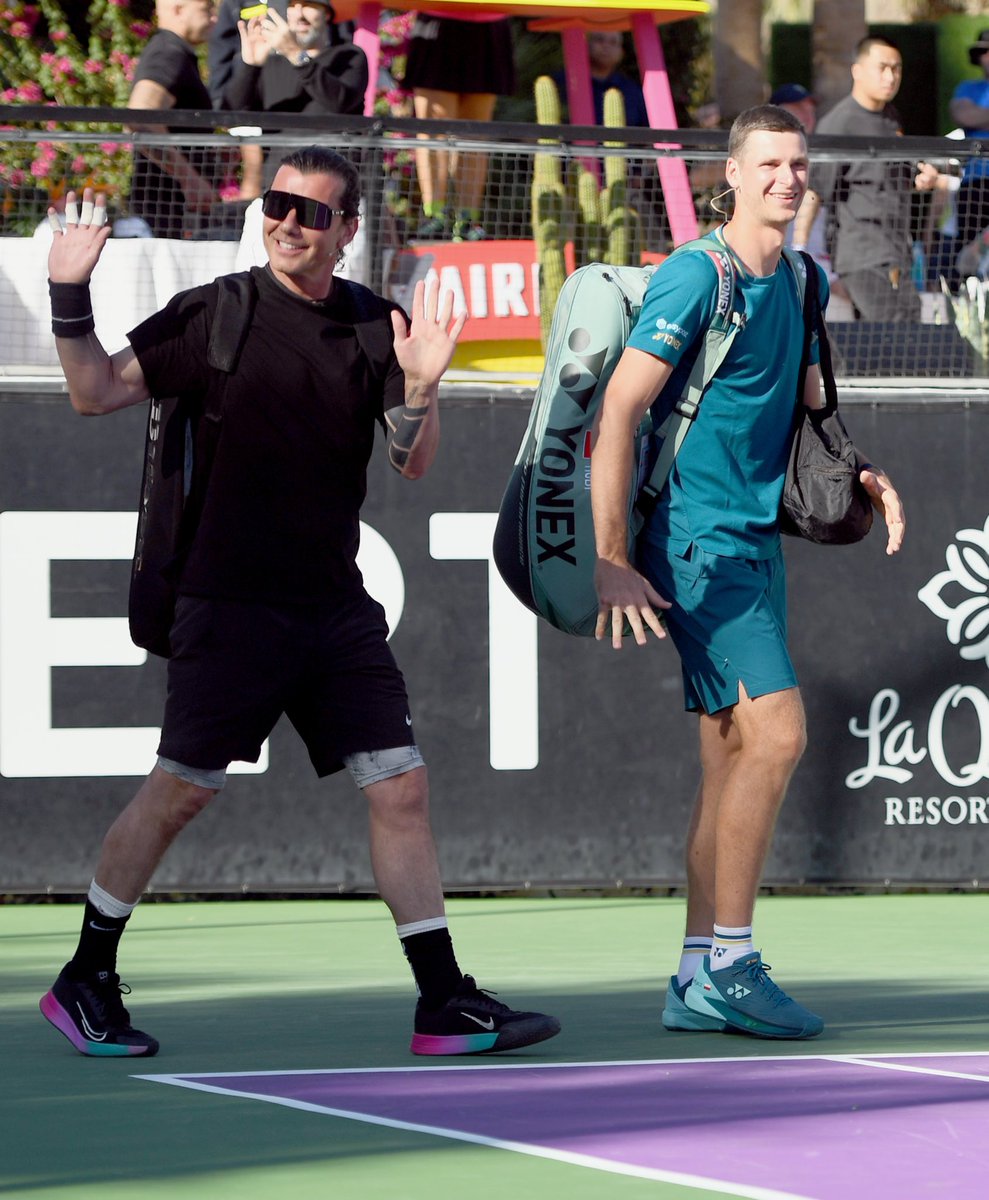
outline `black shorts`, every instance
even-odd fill
[[[403,83],[405,87],[442,91],[458,94],[484,94],[510,96],[515,92],[515,76],[511,33],[508,19],[489,22],[473,22],[419,15],[412,28]]]
[[[257,762],[263,742],[283,712],[302,737],[316,772],[322,777],[342,768],[344,755],[415,744],[404,679],[388,646],[384,609],[364,592],[343,603],[282,606],[194,597],[179,597],[171,638],[173,653],[168,665],[168,690],[158,755],[193,768],[218,771],[234,760]]]

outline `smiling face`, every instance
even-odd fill
[[[750,132],[726,166],[726,179],[735,194],[735,219],[756,226],[783,229],[792,222],[807,190],[809,164],[805,137],[798,132],[757,129]]]
[[[326,298],[329,294],[339,251],[353,240],[359,220],[333,214],[329,227],[321,231],[301,226],[293,208],[281,221],[263,216],[263,236],[272,271],[283,285],[297,294],[313,300]],[[294,168],[282,165],[278,170],[271,185],[272,190],[288,192],[321,202],[331,209],[342,209],[346,183],[340,176],[325,173],[303,174]]]

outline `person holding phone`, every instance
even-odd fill
[[[335,14],[331,5],[317,0],[291,0],[283,14],[271,5],[248,5],[238,23],[241,45],[241,61],[235,68],[221,98],[220,107],[228,111],[246,111],[336,114],[362,114],[369,77],[368,62],[362,49],[343,39],[334,22]]]

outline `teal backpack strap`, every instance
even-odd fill
[[[692,240],[678,248],[673,254],[701,251],[708,254],[718,274],[715,314],[709,326],[682,395],[656,433],[662,440],[660,452],[648,477],[640,488],[635,507],[638,520],[643,524],[655,507],[680,448],[697,414],[706,389],[721,367],[736,337],[745,327],[745,314],[735,310],[735,273],[730,254],[711,237]]]

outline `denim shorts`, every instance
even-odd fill
[[[798,681],[787,649],[786,580],[782,549],[768,559],[733,558],[709,553],[693,542],[683,545],[657,545],[644,536],[639,542],[638,567],[672,607],[664,613],[666,626],[681,659],[686,710],[712,714],[738,703],[740,682],[750,698],[795,687]]]

